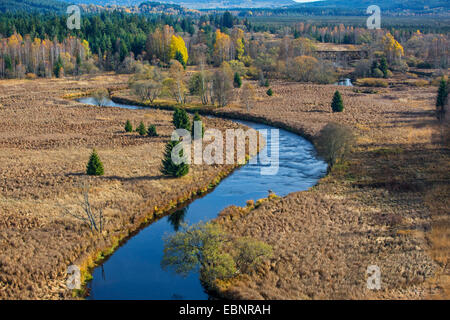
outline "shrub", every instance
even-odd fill
[[[341,112],[344,110],[344,106],[342,97],[339,91],[336,91],[334,95],[332,100],[331,107],[333,112]]]
[[[125,128],[124,126],[126,132],[132,132],[133,130],[132,124],[131,124],[130,120],[127,120],[125,124]]]
[[[107,89],[102,88],[97,90],[92,94],[92,98],[94,99],[94,103],[98,106],[105,106],[109,97],[110,97],[109,93]]]
[[[268,96],[273,96],[273,90],[270,88],[269,88],[266,93]]]
[[[161,172],[166,175],[174,177],[181,177],[186,175],[189,171],[189,164],[185,163],[185,162],[177,164],[172,160],[172,153],[173,149],[179,145],[182,141],[170,141],[166,146],[164,157],[162,161],[162,165]],[[183,156],[183,148],[180,148],[179,154],[180,160]]]
[[[238,240],[235,246],[237,250],[235,257],[236,265],[241,273],[248,274],[257,268],[264,260],[272,255],[272,250],[271,246],[263,242],[248,238],[244,238]]]
[[[143,136],[147,134],[147,131],[144,123],[141,121],[139,125],[136,130],[141,136]]]
[[[239,274],[250,274],[259,268],[265,259],[269,258],[272,254],[272,248],[268,245],[260,241],[249,238],[232,238],[229,233],[224,232],[220,225],[213,223],[201,223],[191,226],[183,225],[183,230],[176,233],[165,238],[164,255],[161,264],[164,269],[170,268],[180,275],[187,276],[191,271],[200,269],[201,282],[212,289],[216,284],[216,280],[227,280]]]
[[[101,176],[104,174],[104,170],[103,165],[95,149],[93,149],[89,161],[87,165],[87,175],[96,176]]]
[[[412,83],[413,85],[417,87],[423,87],[429,85],[429,81],[421,79],[413,82]]]
[[[157,99],[161,93],[162,89],[162,83],[151,79],[149,80],[141,80],[134,82],[131,86],[131,87],[136,95],[144,102],[149,100],[152,104],[156,98]]]
[[[383,79],[367,78],[361,78],[363,79],[358,79],[356,82],[356,84],[360,86],[375,87],[384,87],[384,88],[388,87],[388,83],[387,81]]]
[[[345,126],[334,123],[329,123],[321,130],[316,140],[316,147],[318,154],[328,162],[330,166],[333,166],[338,160],[341,161],[345,159],[348,155],[350,151],[353,146],[355,139],[353,133],[351,129]]]
[[[372,70],[372,76],[376,78],[382,78],[384,77],[384,73],[378,68],[376,68]]]
[[[421,62],[417,64],[417,68],[422,69],[431,69],[434,67],[428,62]]]
[[[242,85],[242,81],[241,77],[237,71],[234,75],[234,79],[233,83],[235,88],[240,88]]]
[[[371,70],[371,63],[370,61],[366,59],[363,59],[356,62],[355,66],[355,70],[354,72],[355,76],[360,77],[365,77],[370,76]]]
[[[33,80],[37,78],[36,74],[32,73],[27,73],[25,77],[27,80]]]
[[[154,125],[150,125],[148,128],[147,132],[148,136],[153,137],[157,137],[158,135],[156,128],[156,126]]]

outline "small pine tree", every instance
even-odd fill
[[[62,74],[63,67],[63,63],[61,57],[62,56],[58,56],[58,58],[54,66],[54,72],[55,76],[59,78]]]
[[[273,96],[273,90],[270,88],[269,88],[266,93],[268,96]]]
[[[264,85],[265,87],[269,87],[270,85],[270,83],[268,79],[266,79]]]
[[[95,149],[93,149],[89,161],[87,165],[87,175],[96,176],[101,176],[104,174],[104,170],[103,165]]]
[[[339,91],[336,91],[333,97],[332,103],[331,106],[333,112],[341,112],[344,110],[344,106],[342,97]]]
[[[438,91],[436,103],[436,106],[437,116],[439,120],[443,119],[443,118],[445,111],[445,107],[444,109],[445,104],[448,94],[448,88],[447,81],[443,78],[442,77]]]
[[[147,133],[146,127],[145,126],[143,122],[141,121],[137,129],[137,132],[142,136],[146,135]]]
[[[186,175],[189,171],[189,164],[185,163],[175,164],[172,159],[172,150],[182,141],[171,141],[166,145],[164,157],[162,161],[162,165],[161,172],[166,175],[174,177],[181,177]],[[183,150],[181,149],[179,154],[180,158],[183,157]]]
[[[387,61],[385,57],[382,57],[380,61],[379,68],[382,72],[384,76],[384,78],[387,78],[388,76],[388,65]]]
[[[180,110],[179,108],[175,108],[173,115],[173,121],[172,119],[173,125],[177,128],[179,124],[180,119],[179,121],[180,115]]]
[[[176,108],[173,117],[173,123],[176,129],[184,129],[190,131],[191,129],[190,121],[189,117],[187,113],[184,109]]]
[[[191,133],[192,131],[192,135],[195,139],[195,129],[194,131],[195,122],[201,122],[202,127],[201,138],[205,137],[204,136],[205,128],[202,122],[202,120],[197,111],[194,115],[193,120],[192,128]]]
[[[128,132],[132,132],[133,130],[132,124],[131,124],[130,120],[127,120],[125,126],[125,131]]]
[[[148,128],[148,136],[152,137],[156,137],[158,136],[157,132],[156,127],[155,125],[150,125]]]
[[[237,71],[234,76],[234,87],[236,88],[240,88],[242,85],[242,81],[241,77]]]

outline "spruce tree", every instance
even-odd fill
[[[104,174],[104,170],[103,165],[95,149],[93,149],[89,161],[87,165],[87,175],[96,176],[101,176]]]
[[[156,127],[155,125],[150,125],[148,129],[148,136],[152,137],[156,137],[158,136],[157,132]]]
[[[242,85],[242,80],[238,72],[236,72],[234,76],[234,87],[236,88],[240,88]]]
[[[332,103],[331,106],[333,112],[341,112],[344,110],[344,106],[342,97],[339,91],[336,91],[333,97]]]
[[[180,116],[179,113],[180,115],[180,110],[179,108],[175,108],[173,115],[173,121],[172,121],[174,126],[175,126],[176,129],[179,125],[180,119],[179,121]]]
[[[201,134],[201,138],[205,137],[204,136],[205,128],[203,124],[202,120],[197,111],[194,115],[193,120],[192,128],[191,133],[192,131],[192,135],[194,138],[198,138],[196,137],[195,136],[195,129],[194,131],[195,126],[195,122],[201,122],[202,129]]]
[[[63,63],[61,57],[62,56],[58,56],[57,60],[54,66],[54,72],[55,76],[59,78],[61,76],[61,72],[63,69]]]
[[[142,136],[146,135],[147,133],[146,127],[145,126],[143,122],[141,121],[137,129],[137,132]]]
[[[133,130],[132,124],[131,124],[130,120],[127,120],[125,126],[125,131],[128,132],[132,132]]]
[[[266,93],[268,96],[273,96],[273,90],[270,88],[269,88]]]
[[[191,129],[190,121],[189,117],[187,113],[184,109],[176,108],[173,117],[173,123],[176,129],[184,129],[190,131]]]
[[[447,81],[443,78],[442,77],[438,91],[436,103],[436,106],[437,116],[439,120],[443,119],[443,118],[445,111],[444,107],[448,94],[448,88]]]
[[[388,76],[388,65],[387,61],[385,57],[382,57],[380,61],[379,68],[382,72],[384,76],[384,78],[387,78]]]
[[[185,163],[175,164],[172,159],[172,151],[177,145],[181,143],[181,141],[171,141],[167,143],[165,150],[164,158],[162,162],[161,172],[166,175],[173,177],[181,177],[186,175],[189,171],[189,164]],[[183,150],[181,149],[179,154],[180,158],[183,157]]]

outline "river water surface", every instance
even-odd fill
[[[160,265],[163,255],[164,244],[163,239],[165,235],[175,232],[182,223],[194,224],[201,221],[205,222],[215,218],[221,210],[231,205],[245,206],[247,200],[264,198],[268,196],[268,190],[271,190],[281,197],[293,192],[306,190],[315,185],[326,173],[327,164],[316,157],[313,145],[302,137],[287,131],[279,129],[279,172],[275,175],[261,175],[261,164],[248,164],[238,169],[225,179],[210,193],[194,201],[183,209],[152,224],[142,230],[117,249],[111,257],[93,271],[93,279],[88,285],[90,292],[88,299],[140,299],[163,300],[175,299],[202,300],[210,298],[200,283],[198,272],[185,277],[163,270]],[[243,121],[235,121],[257,130],[274,128],[266,125]],[[134,109],[141,109],[141,107],[121,105],[108,100],[107,106]],[[88,104],[93,104],[92,98],[83,98],[78,101]],[[266,146],[270,157],[271,141],[269,133]]]

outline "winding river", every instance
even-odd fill
[[[93,279],[88,285],[90,292],[88,299],[133,299],[168,300],[173,299],[202,300],[210,298],[200,283],[198,272],[185,277],[163,270],[160,265],[163,254],[163,237],[177,230],[181,223],[194,224],[201,221],[207,221],[215,218],[221,210],[231,205],[245,206],[247,200],[264,198],[268,196],[268,189],[283,197],[291,192],[306,190],[316,184],[326,173],[327,164],[317,158],[312,144],[303,138],[290,132],[279,129],[279,169],[278,174],[273,176],[260,174],[261,164],[249,164],[242,166],[225,179],[209,194],[192,202],[184,208],[155,222],[142,230],[118,248],[111,257],[93,271]],[[266,125],[243,121],[236,121],[257,130],[274,128]],[[106,106],[133,109],[140,109],[141,107],[117,104],[109,100]],[[83,98],[78,101],[88,104],[93,104],[92,98]],[[269,135],[266,148],[271,151],[271,140]]]

